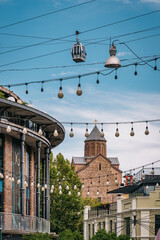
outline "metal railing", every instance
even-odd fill
[[[28,232],[41,232],[43,233],[50,232],[50,222],[45,219],[39,218],[32,216],[26,215],[28,216],[23,216],[19,214],[15,214],[9,213],[0,212],[0,227],[2,230],[6,230],[10,231],[11,230],[15,231]]]
[[[117,203],[115,202],[116,203],[112,203],[105,205],[99,206],[91,208],[91,210],[89,210],[88,215],[88,217],[89,219],[99,217],[103,217],[114,214],[117,212]]]

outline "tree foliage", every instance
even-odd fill
[[[105,229],[104,229],[97,231],[97,233],[90,239],[93,240],[118,240],[118,239],[115,233],[107,233]]]
[[[83,236],[77,231],[72,232],[71,230],[67,229],[65,230],[59,234],[58,240],[84,240]]]
[[[54,160],[53,158],[50,164],[50,181],[51,185],[54,185],[54,192],[50,194],[50,216],[51,232],[54,232],[59,233],[67,229],[69,229],[72,231],[79,230],[80,225],[82,221],[83,202],[80,196],[78,196],[78,192],[81,188],[81,184],[80,180],[76,174],[74,170],[74,167],[70,164],[69,160],[65,159],[64,158],[62,154],[58,154]],[[62,190],[61,189],[62,193],[60,196],[59,192],[60,190],[59,188],[61,184]],[[76,190],[74,190],[74,185],[78,186]],[[66,189],[67,185],[69,186],[69,190]],[[69,191],[71,191],[71,195],[68,195]]]
[[[52,235],[47,233],[43,234],[43,233],[36,232],[38,233],[31,233],[28,235],[23,235],[23,239],[26,240],[45,240],[43,239],[47,240],[51,240],[52,239]]]

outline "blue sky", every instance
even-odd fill
[[[40,92],[41,84],[29,85],[29,94],[25,95],[25,86],[10,88],[25,101],[31,101],[35,108],[39,109],[51,115],[61,122],[67,121],[94,122],[95,118],[98,122],[110,122],[129,121],[155,119],[160,118],[160,72],[154,70],[148,66],[137,66],[138,75],[134,77],[134,65],[126,68],[122,68],[118,70],[118,79],[114,80],[114,73],[108,76],[99,75],[100,85],[96,85],[96,75],[81,78],[81,82],[83,93],[81,97],[76,96],[76,92],[78,79],[73,79],[63,82],[63,86],[64,98],[60,100],[56,97],[59,90],[59,82],[48,83],[44,84],[44,93]],[[83,31],[160,9],[160,0],[97,0],[85,5],[74,8],[31,21],[4,28],[2,26],[53,11],[71,6],[76,4],[86,2],[79,0],[75,1],[67,0],[62,1],[54,0],[0,0],[0,66],[6,64],[25,59],[65,49],[70,49],[75,40],[75,36],[64,39],[69,42],[58,41],[4,54],[2,52],[44,41],[44,39],[40,39],[10,36],[4,34],[11,34],[55,38],[74,34],[75,30]],[[6,71],[0,73],[0,80],[2,85],[40,80],[44,80],[54,78],[58,78],[96,71],[104,69],[104,64],[109,55],[109,45],[110,41],[106,40],[101,44],[95,43],[86,46],[87,54],[86,63],[100,63],[92,65],[77,64],[72,61],[70,50],[45,57],[1,67],[0,70],[20,69],[47,67],[59,67],[46,70],[18,71]],[[120,135],[119,139],[114,137],[116,125],[108,125],[104,126],[104,130],[107,143],[107,157],[119,157],[121,169],[124,170],[137,167],[160,159],[160,142],[159,123],[149,124],[149,128],[150,132],[149,136],[144,136],[145,124],[134,124],[135,135],[132,139],[129,134],[131,125],[123,125],[119,126]],[[85,44],[88,42],[96,42],[102,38],[111,38],[115,40],[115,36],[160,26],[160,12],[143,17],[79,35],[80,41]],[[159,44],[160,36],[160,28],[119,38],[121,42],[129,41],[153,35],[158,35],[146,39],[129,42],[126,44],[139,56],[149,56],[160,55],[160,48]],[[68,137],[71,126],[65,126],[66,130],[66,137],[63,143],[53,150],[54,155],[60,152],[71,161],[72,156],[83,156],[84,148],[84,140],[85,126],[77,125],[73,127],[75,135],[72,139]],[[137,61],[130,60],[135,57],[126,46],[117,44],[117,54],[120,60],[129,59],[126,61],[121,61],[122,65]],[[157,66],[160,70],[160,60],[157,60]],[[89,126],[90,131],[93,126]]]

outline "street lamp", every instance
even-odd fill
[[[116,46],[114,44],[115,41],[114,40],[109,50],[110,56],[107,60],[104,66],[105,67],[109,68],[113,68],[117,69],[117,68],[121,67],[120,61],[119,60],[116,56],[116,51],[117,53]]]

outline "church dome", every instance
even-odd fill
[[[103,137],[101,137],[101,133],[97,127],[96,124],[95,126],[92,130],[88,137],[86,138],[85,142],[90,141],[105,141],[106,143],[106,139]]]

